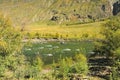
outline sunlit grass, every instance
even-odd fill
[[[58,37],[67,38],[74,39],[72,38],[77,39],[78,39],[82,37],[83,39],[83,37],[92,38],[99,38],[101,37],[100,32],[99,34],[101,28],[106,21],[102,21],[100,22],[90,23],[84,24],[70,25],[53,25],[39,24],[35,23],[37,24],[33,24],[26,26],[26,32],[32,33],[33,34],[38,33],[45,36],[46,34],[46,37],[49,37],[49,35],[56,35],[57,33]],[[88,34],[87,35],[87,36],[84,35]]]

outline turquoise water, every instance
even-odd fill
[[[24,48],[24,54],[28,57],[32,58],[36,55],[40,56],[44,63],[45,64],[49,64],[53,63],[54,60],[56,62],[63,58],[68,57],[72,57],[76,55],[74,54],[78,54],[81,53],[87,55],[88,55],[88,53],[92,51],[94,47],[93,43],[89,41],[68,41],[66,42],[54,42],[38,43],[33,43],[32,46],[28,46]]]

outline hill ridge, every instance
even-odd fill
[[[1,6],[0,11],[9,16],[14,24],[16,25],[31,24],[29,23],[39,22],[44,23],[44,22],[48,24],[62,24],[70,22],[71,23],[77,22],[80,23],[91,22],[101,20],[109,17],[114,15],[114,13],[115,11],[116,12],[116,16],[119,12],[119,4],[115,5],[116,7],[114,8],[114,4],[118,2],[116,1],[120,1],[118,0],[84,0],[48,0],[50,1],[44,0],[34,0],[36,1],[30,0],[4,0],[6,1],[2,0],[0,2]],[[113,8],[114,10],[113,12]]]

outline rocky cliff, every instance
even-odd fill
[[[120,0],[116,2],[113,4],[113,15],[115,15],[119,14],[120,10]]]

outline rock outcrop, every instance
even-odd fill
[[[113,4],[113,15],[118,15],[116,14],[120,13],[120,0],[116,2]]]

